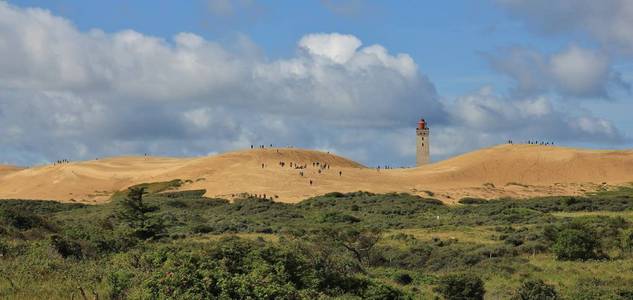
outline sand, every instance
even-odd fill
[[[17,171],[21,169],[21,168],[15,166],[7,165],[0,165],[0,176]]]
[[[379,170],[365,167],[351,160],[328,153],[301,149],[273,148],[238,151],[208,157],[186,158],[151,157],[119,157],[35,167],[23,169],[7,166],[0,166],[0,198],[41,199],[90,203],[104,203],[115,192],[139,183],[165,181],[176,179],[187,180],[180,190],[205,189],[208,197],[233,198],[242,193],[263,194],[282,202],[296,202],[306,198],[330,192],[348,192],[361,190],[379,193],[402,192],[434,197],[450,203],[467,196],[490,198],[508,196],[521,198],[548,195],[575,195],[594,190],[603,185],[619,185],[633,182],[633,151],[588,150],[538,145],[501,145],[476,151],[422,167],[401,169]],[[308,166],[301,177],[298,170],[289,166],[290,162]],[[327,163],[330,167],[319,173],[313,162]],[[280,161],[286,162],[285,168],[279,165]]]

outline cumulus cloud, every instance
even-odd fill
[[[612,69],[609,56],[605,53],[575,46],[571,46],[559,52],[549,55],[545,55],[535,50],[521,47],[506,48],[495,54],[486,55],[493,68],[513,79],[516,84],[515,91],[520,95],[531,95],[551,91],[560,93],[565,96],[585,98],[609,98],[609,90],[614,89],[630,90],[629,84],[623,80],[620,74]]]
[[[108,155],[147,153],[165,155],[204,155],[262,144],[289,145],[333,151],[371,165],[382,163],[393,165],[412,164],[414,156],[414,124],[422,114],[433,126],[434,153],[441,158],[479,146],[483,142],[502,142],[501,134],[517,131],[525,135],[542,136],[551,129],[558,138],[595,138],[599,141],[614,142],[622,137],[609,122],[584,114],[574,117],[554,109],[548,100],[535,99],[513,102],[486,91],[458,99],[454,104],[443,103],[434,86],[409,55],[391,53],[381,45],[364,45],[356,36],[333,33],[308,34],[298,41],[296,56],[269,60],[248,38],[242,37],[236,45],[219,44],[192,33],[180,33],[169,39],[150,36],[131,30],[109,33],[97,29],[85,32],[79,31],[72,23],[45,10],[30,8],[22,9],[0,1],[0,149],[0,161],[22,164],[40,163],[63,158],[86,159]],[[540,125],[525,126],[535,119]],[[451,141],[455,136],[462,136],[459,142]]]
[[[340,64],[346,63],[348,61],[355,55],[356,51],[362,44],[360,40],[354,36],[350,35],[344,35],[335,33],[330,35],[320,34],[311,34],[303,37],[299,42],[299,46],[307,51],[311,55],[321,56],[334,62]]]
[[[553,142],[558,145],[572,143],[587,142],[605,144],[616,144],[627,142],[628,138],[621,133],[611,122],[602,118],[596,117],[585,111],[575,111],[567,107],[560,109],[556,108],[555,102],[546,96],[536,96],[521,98],[514,98],[503,96],[496,92],[490,87],[483,87],[479,90],[462,96],[446,106],[450,114],[448,126],[440,125],[433,128],[431,155],[435,157],[445,157],[469,151],[475,148],[485,147],[501,143],[508,140],[512,140],[516,143],[523,143],[529,141]]]
[[[515,15],[525,19],[529,23],[543,32],[554,34],[571,32],[586,35],[600,42],[607,48],[633,54],[633,31],[629,30],[633,27],[633,2],[629,0],[603,0],[599,1],[589,0],[495,0]]]
[[[361,130],[395,130],[414,123],[421,113],[441,122],[443,112],[433,85],[427,78],[418,72],[416,63],[406,54],[392,54],[380,45],[364,46],[355,36],[323,33],[306,35],[299,42],[297,56],[284,59],[270,60],[242,47],[253,47],[252,42],[230,47],[213,42],[191,33],[181,33],[168,40],[128,30],[110,34],[97,30],[82,33],[67,20],[37,8],[22,9],[0,2],[0,102],[2,147],[17,152],[26,150],[15,145],[30,145],[26,152],[41,153],[41,161],[64,157],[84,158],[106,154],[154,152],[188,155],[220,151],[261,143],[296,143],[308,147],[346,148],[339,136]]]
[[[541,96],[513,99],[499,95],[490,87],[485,87],[477,91],[458,98],[450,107],[451,126],[447,129],[447,136],[461,136],[466,141],[474,139],[480,140],[479,144],[484,145],[492,141],[498,142],[503,139],[512,139],[518,142],[523,142],[527,140],[554,141],[559,143],[568,142],[590,141],[599,143],[614,144],[627,140],[610,121],[590,115],[586,112],[557,109],[553,101],[545,96]]]

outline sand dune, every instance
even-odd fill
[[[0,176],[20,170],[21,168],[15,166],[7,165],[0,165]]]
[[[164,181],[175,179],[188,180],[180,189],[207,189],[207,196],[231,198],[241,193],[264,194],[279,201],[294,202],[313,196],[334,191],[346,192],[362,190],[377,192],[406,192],[423,195],[430,195],[449,202],[468,196],[492,198],[502,196],[525,197],[539,195],[576,194],[591,190],[604,183],[614,185],[633,182],[633,151],[598,151],[534,145],[502,145],[484,149],[418,168],[383,170],[368,168],[350,160],[331,154],[315,151],[283,148],[261,149],[232,152],[215,156],[194,158],[141,157],[119,157],[22,169],[6,166],[0,167],[0,198],[45,199],[94,203],[107,201],[112,193],[138,183]],[[313,162],[331,166],[319,173]],[[308,166],[305,170],[290,168],[290,163]],[[285,167],[279,165],[283,160]]]

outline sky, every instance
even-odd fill
[[[218,0],[6,1],[0,0],[0,163],[28,166],[52,162],[60,159],[83,160],[122,155],[201,156],[248,148],[252,145],[290,146],[330,151],[368,165],[411,166],[415,161],[415,125],[420,117],[430,123],[433,162],[474,150],[506,142],[545,141],[564,146],[609,149],[633,148],[633,126],[631,92],[633,77],[633,1],[625,0],[480,0],[408,1],[315,0],[297,1]]]

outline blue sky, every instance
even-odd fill
[[[367,164],[412,165],[413,128],[418,115],[431,119],[433,160],[438,160],[510,139],[555,141],[561,145],[601,148],[630,148],[633,129],[630,83],[633,78],[633,34],[626,27],[633,24],[633,6],[626,0],[589,1],[585,0],[366,1],[354,0],[289,1],[221,0],[177,1],[7,1],[0,8],[0,55],[0,80],[0,108],[1,162],[26,165],[65,159],[82,159],[119,154],[204,155],[260,144],[292,145],[334,151]],[[190,59],[194,65],[186,68],[179,64]]]

